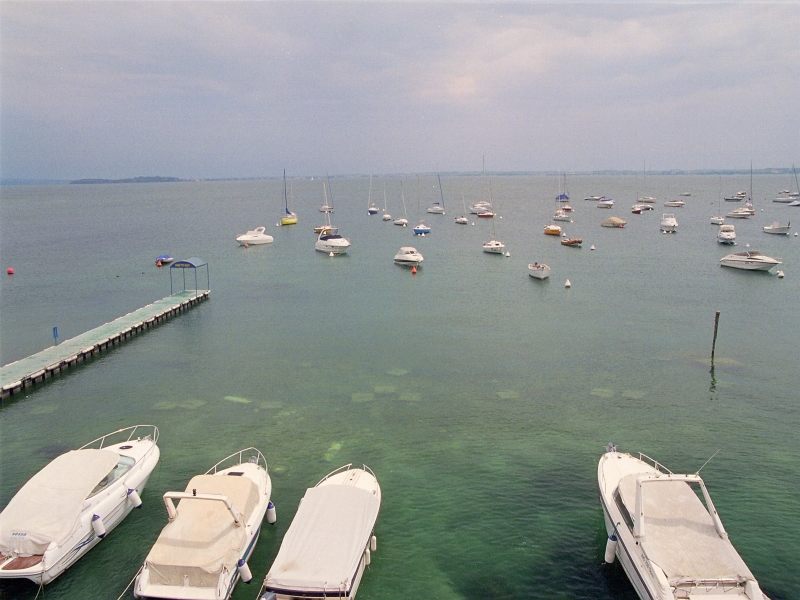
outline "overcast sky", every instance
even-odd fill
[[[0,2],[0,166],[3,178],[72,178],[159,175],[190,178],[279,176],[284,167],[292,175],[478,170],[485,154],[487,170],[547,170],[682,169],[769,167],[800,163],[800,2],[713,4],[665,3],[514,3],[256,2],[56,3]]]

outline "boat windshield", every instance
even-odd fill
[[[91,497],[99,493],[104,490],[115,481],[128,472],[135,462],[133,458],[126,456],[120,456],[118,463],[107,475],[102,478],[91,492],[88,497]]]
[[[629,529],[633,530],[633,521],[629,512],[622,499],[618,488],[613,494],[613,498],[623,518]]]

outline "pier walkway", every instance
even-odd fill
[[[195,306],[209,297],[210,290],[182,290],[72,338],[27,357],[0,367],[0,399],[4,399],[59,374],[64,370],[88,360],[100,353]]]

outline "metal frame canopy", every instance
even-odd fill
[[[183,276],[183,292],[187,291],[186,284],[186,269],[193,269],[195,277],[195,285],[194,290],[188,290],[190,291],[194,291],[196,296],[201,290],[198,289],[197,278],[197,269],[205,266],[207,282],[206,290],[210,290],[210,284],[208,264],[205,260],[197,257],[192,257],[187,259],[175,261],[170,266],[170,282],[171,294],[175,294],[173,287],[173,279],[172,277],[174,269],[180,269]]]

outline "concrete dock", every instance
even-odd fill
[[[4,399],[60,374],[64,370],[85,362],[101,352],[106,351],[136,335],[158,325],[209,298],[210,290],[186,290],[173,294],[72,338],[59,343],[27,357],[0,367],[0,399]]]

